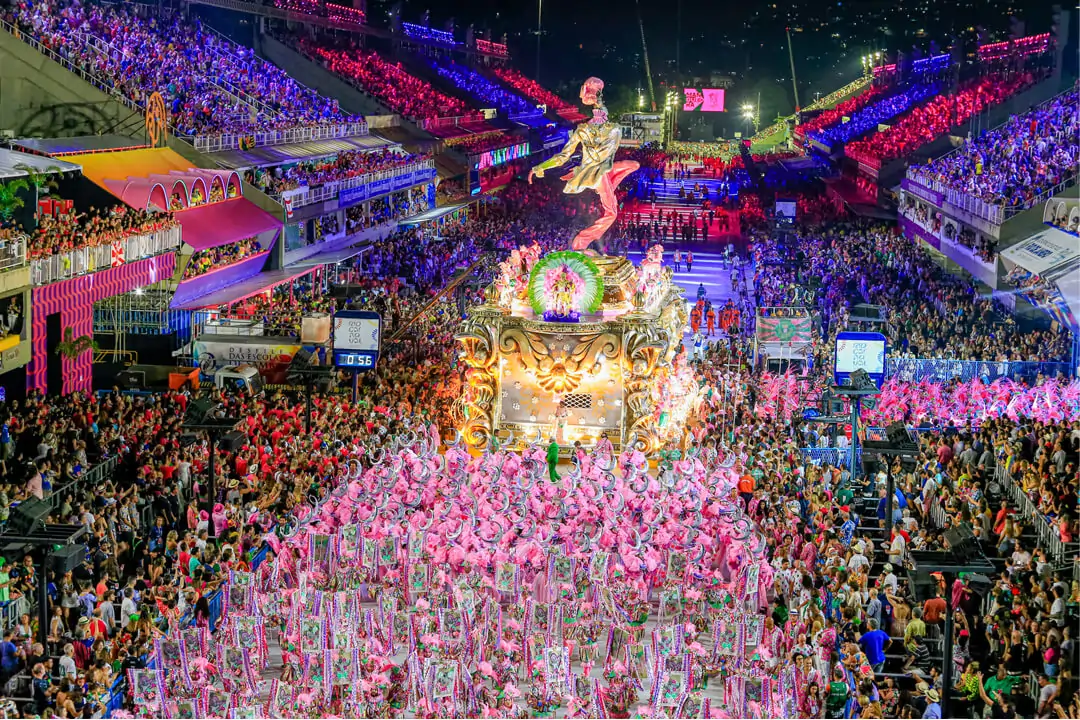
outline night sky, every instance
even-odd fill
[[[682,1],[682,33],[678,33],[677,0],[641,0],[640,5],[654,82],[662,104],[662,83],[707,85],[713,75],[731,80],[728,107],[762,92],[762,116],[791,111],[793,101],[784,27],[791,27],[802,105],[817,92],[826,93],[856,78],[861,70],[861,55],[878,50],[909,50],[914,44],[926,49],[933,40],[943,47],[955,36],[966,46],[975,46],[980,30],[974,23],[983,22],[982,37],[988,41],[1006,38],[1010,28],[1010,15],[1026,22],[1025,34],[1050,30],[1051,0],[845,0],[778,3],[750,0],[735,2]],[[598,75],[630,97],[646,87],[636,4],[622,0],[539,0],[544,3],[540,82],[570,97],[584,76]],[[471,22],[478,32],[490,28],[496,39],[506,31],[515,65],[532,77],[536,70],[537,0],[405,0],[402,18],[415,22],[428,9],[432,26],[440,27],[453,16],[460,39]],[[382,25],[393,0],[367,0],[371,23]],[[676,37],[680,38],[678,71],[676,67]]]

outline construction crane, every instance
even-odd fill
[[[647,47],[642,18],[640,10],[640,0],[636,0],[637,16],[641,37],[645,70],[652,112],[656,112],[657,108],[655,99],[655,95],[648,54]]]

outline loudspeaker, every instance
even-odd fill
[[[76,568],[85,560],[87,550],[85,545],[81,544],[71,544],[63,547],[52,552],[49,556],[49,562],[54,572],[58,575],[60,575]]]
[[[182,433],[179,439],[180,448],[190,447],[198,442],[198,436],[193,433]]]
[[[199,424],[214,420],[220,407],[220,403],[210,400],[202,398],[196,398],[191,400],[186,411],[185,420],[195,424]]]
[[[897,421],[888,425],[885,429],[885,434],[887,439],[890,444],[898,447],[904,447],[913,444],[917,446],[917,442],[911,435],[907,427],[901,422]]]
[[[977,540],[968,524],[964,523],[944,532],[944,541],[952,553],[963,562],[979,557],[982,553]]]
[[[52,509],[50,503],[32,498],[24,501],[10,510],[9,526],[18,534],[26,535],[43,529],[45,521]]]
[[[219,447],[225,451],[234,452],[246,446],[248,441],[246,434],[240,431],[232,431],[223,435],[219,441]]]

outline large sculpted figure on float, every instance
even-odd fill
[[[621,137],[620,126],[608,122],[608,115],[602,99],[603,81],[591,76],[583,83],[579,96],[585,105],[593,107],[593,119],[578,125],[561,151],[532,169],[529,176],[530,184],[534,175],[542,178],[546,170],[565,165],[580,145],[581,151],[580,165],[562,178],[567,181],[563,191],[568,194],[576,194],[588,189],[595,190],[600,196],[603,213],[595,223],[579,232],[570,242],[571,250],[581,251],[603,236],[616,220],[618,209],[615,190],[624,178],[640,166],[636,161],[614,161]]]

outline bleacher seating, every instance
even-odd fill
[[[462,90],[480,104],[478,107],[495,107],[513,115],[539,115],[540,112],[534,104],[519,95],[506,90],[469,67],[449,60],[431,60],[433,70]]]
[[[851,115],[849,122],[815,130],[807,134],[813,139],[828,145],[847,142],[877,128],[880,124],[889,122],[927,99],[936,95],[941,88],[935,84],[917,84],[891,96],[883,98]]]
[[[1072,90],[1025,114],[1014,116],[1006,123],[925,166],[909,168],[908,177],[941,193],[960,193],[976,200],[1014,212],[1030,208],[1055,189],[1075,178],[1080,157],[1080,121],[1077,90]]]
[[[362,123],[364,119],[341,112],[336,100],[324,97],[296,82],[280,69],[256,57],[253,52],[194,22],[188,22],[178,15],[143,17],[121,5],[107,6],[63,0],[47,0],[13,6],[6,17],[15,26],[86,71],[104,79],[129,100],[142,106],[153,92],[162,93],[175,133],[186,136],[250,133],[347,123]]]
[[[494,74],[501,80],[512,87],[523,95],[555,111],[564,110],[573,110],[575,106],[565,101],[533,80],[526,77],[514,68],[508,67],[500,67],[493,70]]]
[[[374,96],[394,111],[414,121],[464,115],[469,111],[464,102],[440,92],[429,83],[408,73],[400,63],[389,62],[372,51],[357,49],[330,49],[303,39],[298,46],[303,53],[322,62],[327,69]]]
[[[881,167],[882,163],[909,155],[974,115],[1005,100],[1030,83],[1031,77],[1025,74],[1002,80],[983,78],[956,93],[940,94],[927,103],[915,109],[895,125],[866,139],[847,144],[845,152],[848,157],[872,167]]]

